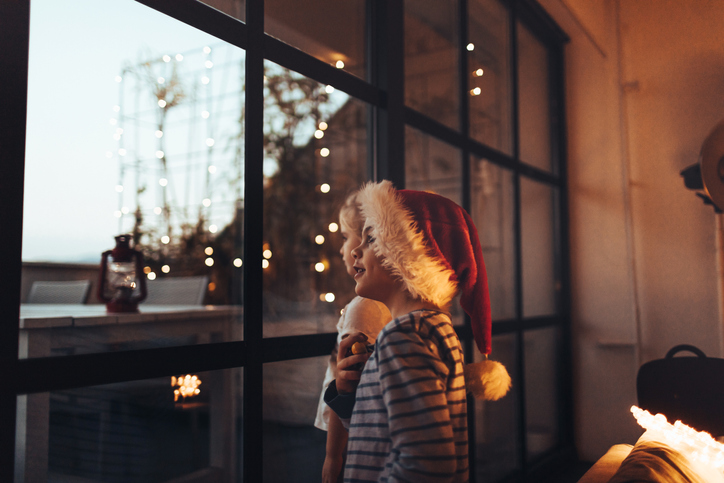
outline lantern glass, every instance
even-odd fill
[[[135,269],[135,260],[125,261],[121,261],[109,260],[108,265],[108,286],[110,290],[111,299],[122,300],[129,300],[133,292],[137,285]]]

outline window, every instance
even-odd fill
[[[354,290],[339,260],[338,208],[348,193],[366,180],[387,177],[399,187],[437,191],[468,209],[477,225],[487,266],[494,319],[493,357],[508,366],[515,388],[501,402],[471,403],[471,481],[522,480],[571,451],[568,357],[570,288],[567,283],[565,168],[561,92],[563,34],[536,3],[521,0],[300,2],[224,0],[166,2],[115,0],[102,7],[86,0],[27,1],[0,6],[1,69],[10,74],[2,94],[4,160],[0,173],[3,273],[8,282],[0,297],[6,307],[0,325],[0,360],[10,375],[11,390],[0,392],[1,426],[17,428],[0,436],[3,446],[17,449],[0,457],[0,480],[45,481],[51,476],[144,481],[189,477],[219,481],[319,481],[325,436],[312,426],[326,363],[336,338],[335,323]],[[100,255],[122,231],[135,233],[146,256],[145,279],[170,279],[177,274],[205,277],[204,306],[126,316],[100,313],[66,313],[56,307],[29,317],[25,304],[27,270],[48,270],[37,262],[68,249],[64,268],[95,280]],[[477,357],[463,312],[452,314],[469,361]],[[131,460],[137,474],[122,473]],[[280,453],[290,465],[275,464]]]

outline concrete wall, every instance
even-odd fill
[[[541,4],[572,38],[566,49],[566,74],[572,279],[573,291],[575,420],[577,446],[581,459],[596,460],[614,443],[633,443],[640,433],[627,408],[636,403],[635,380],[638,367],[648,360],[660,358],[675,344],[694,344],[711,356],[723,356],[717,261],[717,221],[714,212],[684,187],[679,171],[696,161],[702,141],[724,114],[724,37],[718,21],[724,17],[724,3],[700,0],[683,2],[671,0],[541,0]]]

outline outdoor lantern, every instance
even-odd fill
[[[115,236],[116,244],[114,249],[103,252],[100,268],[100,275],[98,289],[98,298],[106,304],[107,312],[138,312],[138,304],[147,297],[147,291],[145,277],[143,271],[143,257],[140,252],[130,247],[131,234]]]

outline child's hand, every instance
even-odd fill
[[[355,343],[366,344],[367,338],[363,333],[355,333],[343,339],[340,344],[337,357],[337,364],[338,374],[336,382],[337,391],[341,394],[347,394],[355,392],[357,386],[364,366],[370,355],[366,350],[359,354],[354,354],[352,348]],[[353,355],[346,356],[348,353]]]

